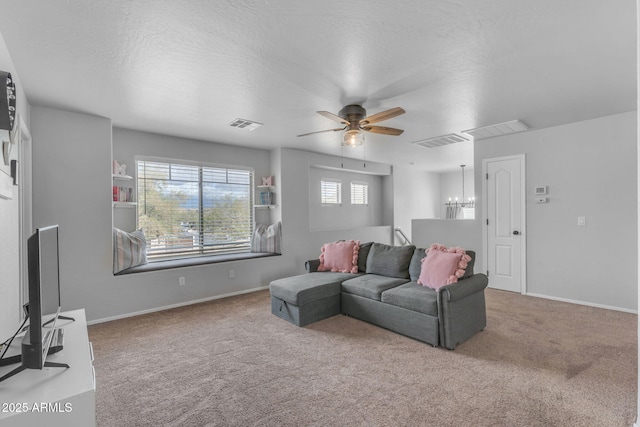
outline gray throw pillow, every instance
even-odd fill
[[[416,248],[412,256],[409,267],[409,273],[411,281],[418,281],[421,271],[422,264],[421,261],[426,255],[426,248]]]
[[[367,259],[371,248],[373,244],[373,242],[366,242],[368,243],[360,244],[360,246],[358,256],[358,261],[357,263],[359,272],[365,272],[366,270]]]
[[[409,273],[408,268],[415,249],[415,245],[403,246],[393,246],[377,243],[373,243],[367,258],[366,269],[366,273],[371,274],[375,274],[390,277],[405,278],[409,278]]]

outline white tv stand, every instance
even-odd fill
[[[96,426],[95,409],[95,371],[93,367],[93,352],[88,337],[85,313],[84,309],[62,312],[61,315],[73,318],[76,321],[60,320],[56,323],[56,328],[64,328],[64,348],[59,352],[48,356],[46,361],[69,364],[70,368],[45,368],[41,370],[27,369],[0,383],[0,423],[2,427],[44,425],[48,427]],[[6,355],[20,354],[21,339],[15,339]],[[19,365],[0,366],[0,377]]]

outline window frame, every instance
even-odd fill
[[[333,207],[342,206],[342,180],[335,178],[320,178],[320,202],[322,206]],[[336,202],[326,200],[329,196],[325,190],[325,184],[336,184],[335,192]]]
[[[368,182],[360,181],[351,181],[350,186],[350,197],[351,205],[356,206],[367,207],[369,204],[369,193],[368,195],[369,184]],[[360,203],[357,200],[354,201],[354,196],[356,196],[358,192],[354,192],[354,186],[355,188],[359,187],[365,189],[362,192],[363,197],[362,200],[364,202]]]
[[[198,209],[199,228],[198,233],[194,238],[194,249],[188,249],[164,252],[149,253],[149,245],[152,236],[147,235],[147,254],[149,263],[184,259],[189,258],[198,258],[250,253],[252,233],[255,228],[255,205],[254,196],[255,172],[254,168],[245,166],[193,161],[189,160],[146,156],[135,156],[134,160],[135,166],[135,184],[137,204],[136,215],[136,227],[140,229],[140,222],[143,199],[139,185],[142,179],[139,175],[139,162],[158,163],[171,166],[198,167],[198,181],[185,181],[187,182],[197,183]],[[248,215],[247,241],[236,239],[224,244],[205,244],[205,237],[209,233],[203,229],[207,224],[203,221],[205,207],[204,203],[203,188],[208,184],[217,183],[213,181],[206,181],[204,172],[206,168],[213,169],[224,169],[226,174],[226,182],[219,184],[228,185],[235,184],[229,181],[229,171],[241,171],[247,173],[249,182],[246,184],[238,183],[237,185],[247,186],[248,207],[245,211]],[[176,179],[167,181],[181,181]]]

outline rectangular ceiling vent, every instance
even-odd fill
[[[452,133],[450,134],[444,135],[423,140],[412,142],[414,144],[427,148],[433,148],[452,144],[471,140],[468,137]]]
[[[476,141],[478,140],[525,131],[529,129],[524,123],[518,120],[515,120],[507,122],[461,131],[464,133],[473,136]]]
[[[250,120],[242,119],[238,118],[228,124],[232,127],[235,127],[241,129],[245,129],[249,131],[252,131],[264,124],[256,122]]]

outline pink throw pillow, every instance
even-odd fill
[[[431,288],[436,290],[445,285],[455,283],[463,276],[468,263],[472,258],[461,248],[457,247],[447,248],[446,246],[438,244],[434,244],[426,250],[426,257],[421,260],[421,272],[417,283]]]
[[[348,241],[344,241],[325,244],[322,247],[322,252],[319,258],[320,264],[317,269],[317,271],[326,271],[352,273],[358,273],[358,268],[357,264],[360,241],[349,240]]]

